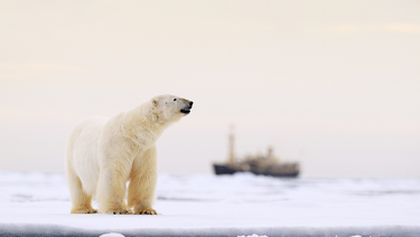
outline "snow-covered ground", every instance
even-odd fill
[[[420,236],[420,179],[278,179],[246,174],[218,177],[209,175],[195,176],[173,176],[163,175],[159,177],[156,208],[160,215],[156,216],[121,215],[69,215],[70,203],[65,178],[60,175],[33,173],[29,174],[17,173],[0,173],[0,234],[5,231],[22,231],[26,233],[37,230],[43,233],[47,230],[66,230],[70,233],[90,233],[94,236],[107,231],[118,231],[126,235],[143,233],[149,236],[191,236],[225,236],[250,235],[254,234],[272,236],[349,236],[353,235],[368,236]]]

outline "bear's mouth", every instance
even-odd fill
[[[180,110],[181,113],[188,114],[191,112],[191,108],[184,108]]]

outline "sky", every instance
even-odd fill
[[[235,127],[237,156],[264,151],[271,145],[280,159],[301,162],[304,177],[420,177],[420,3],[416,1],[328,1],[221,0],[205,1],[54,1],[50,0],[22,1],[0,1],[0,170],[63,172],[67,139],[72,129],[78,122],[95,115],[112,116],[135,107],[155,95],[173,94],[195,101],[192,113],[168,129],[157,142],[159,172],[173,174],[210,173],[212,161],[224,161],[227,156],[227,134],[231,125]]]

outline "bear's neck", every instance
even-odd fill
[[[167,126],[166,124],[160,121],[159,117],[157,113],[150,105],[146,104],[138,107],[126,113],[123,120],[124,135],[135,141],[137,144],[148,145],[144,143],[150,143],[154,144],[156,140],[162,133]]]

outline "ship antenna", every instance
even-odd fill
[[[232,124],[229,129],[229,134],[228,138],[229,142],[228,153],[228,163],[233,164],[235,163],[235,158],[234,143],[235,141],[234,128]]]

